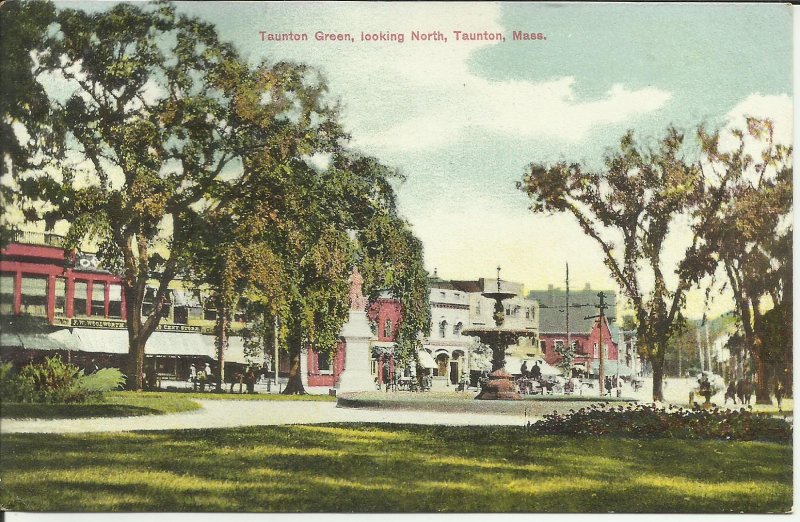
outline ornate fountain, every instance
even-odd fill
[[[501,291],[500,267],[497,266],[497,290],[492,292],[483,292],[482,296],[495,300],[493,317],[496,327],[485,327],[473,326],[462,331],[462,335],[478,337],[482,343],[488,345],[492,351],[492,370],[489,375],[489,379],[475,399],[481,400],[521,400],[522,398],[515,386],[512,375],[505,371],[505,353],[508,347],[517,343],[520,337],[532,337],[536,333],[526,329],[504,327],[505,317],[505,308],[502,301],[516,296],[516,293]]]

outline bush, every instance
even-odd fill
[[[59,356],[46,358],[42,364],[31,364],[22,368],[17,377],[23,383],[23,388],[27,390],[32,385],[34,393],[29,397],[23,397],[23,402],[65,403],[82,402],[88,398],[89,392],[80,384],[84,373],[75,366],[62,361]]]
[[[96,371],[95,373],[83,377],[81,382],[82,386],[92,393],[101,393],[109,391],[122,390],[125,382],[125,376],[118,368],[105,368]]]
[[[113,368],[99,370],[88,377],[76,366],[63,362],[59,356],[46,358],[43,363],[26,365],[15,375],[10,364],[0,365],[0,396],[4,401],[30,403],[84,403],[87,399],[102,396],[103,392],[120,389],[126,377],[117,369]]]
[[[544,435],[610,435],[640,438],[719,439],[728,440],[765,440],[783,442],[791,442],[792,430],[790,424],[783,420],[764,414],[755,414],[743,408],[737,411],[713,409],[709,410],[691,410],[673,407],[663,408],[650,405],[622,406],[607,408],[605,402],[565,414],[546,415],[542,421],[533,424],[529,427],[534,433]]]

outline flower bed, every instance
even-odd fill
[[[564,414],[556,413],[546,415],[542,421],[533,424],[529,427],[535,434],[548,435],[610,435],[640,438],[718,439],[727,440],[766,440],[780,442],[790,442],[792,437],[792,426],[782,419],[762,414],[753,413],[745,409],[736,411],[715,409],[707,410],[692,410],[676,407],[663,408],[650,405],[632,405],[611,407],[601,403]]]

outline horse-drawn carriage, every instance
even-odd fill
[[[724,381],[722,377],[709,371],[703,371],[698,376],[697,386],[690,391],[689,400],[690,405],[695,403],[695,396],[703,397],[705,404],[710,404],[711,397],[724,389]]]

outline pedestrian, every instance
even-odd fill
[[[199,386],[201,392],[205,391],[206,380],[207,378],[207,374],[205,369],[200,369],[197,373],[196,381]],[[209,368],[208,363],[205,368]],[[198,388],[195,386],[195,390]]]
[[[705,404],[710,404],[711,392],[711,388],[710,383],[706,374],[702,374],[699,383],[699,394],[705,398]]]
[[[539,380],[541,377],[541,369],[539,365],[539,361],[537,360],[531,370],[530,374],[532,379]]]
[[[780,379],[776,378],[774,386],[774,394],[776,398],[778,406],[778,410],[782,412],[782,400],[784,393],[783,383]]]
[[[249,367],[244,377],[247,389],[247,394],[251,394],[255,393],[254,389],[256,378],[255,374],[252,368],[253,367]]]
[[[605,378],[605,388],[607,392],[608,395],[611,396],[612,382],[611,378],[607,375]]]
[[[194,383],[196,380],[197,376],[197,372],[196,368],[194,364],[190,364],[188,381],[186,382],[190,382]]]
[[[527,379],[529,376],[529,372],[527,364],[527,361],[523,361],[520,370],[522,377]]]

